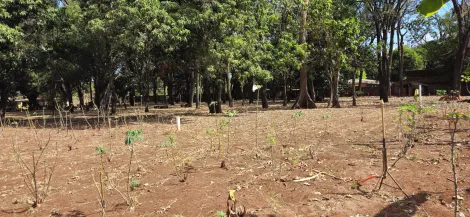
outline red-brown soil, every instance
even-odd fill
[[[138,123],[135,110],[119,110],[119,116],[112,117],[111,128],[104,125],[98,130],[96,113],[90,112],[85,116],[79,111],[72,115],[72,126],[67,129],[61,127],[57,113],[56,121],[49,115],[43,130],[42,110],[33,114],[35,129],[30,129],[23,113],[7,113],[19,123],[17,128],[10,119],[0,132],[0,216],[101,216],[98,192],[92,177],[99,181],[99,158],[95,148],[101,145],[111,150],[103,156],[112,160],[105,162],[106,216],[216,216],[217,211],[226,209],[226,201],[229,189],[234,189],[237,201],[245,206],[250,216],[453,216],[453,188],[450,158],[450,136],[447,129],[448,123],[440,117],[454,108],[461,112],[469,113],[469,104],[440,102],[437,97],[426,97],[424,101],[429,105],[434,104],[434,110],[425,114],[418,122],[418,137],[413,148],[390,172],[411,199],[406,198],[389,177],[384,180],[384,185],[380,191],[372,192],[378,180],[374,179],[365,182],[359,190],[351,188],[355,182],[373,175],[380,175],[382,168],[382,132],[380,107],[377,98],[358,98],[359,106],[352,108],[350,99],[342,98],[342,109],[324,108],[326,104],[318,104],[318,109],[302,110],[304,114],[295,119],[290,116],[300,110],[283,109],[281,105],[271,105],[269,110],[260,109],[258,116],[253,105],[245,107],[237,104],[235,108],[240,112],[230,119],[230,141],[226,163],[227,169],[220,168],[218,136],[205,133],[209,129],[216,129],[222,119],[228,119],[227,114],[213,115],[207,114],[207,106],[200,109],[174,107],[143,113],[143,123]],[[51,134],[50,147],[45,152],[46,163],[51,164],[57,161],[57,166],[52,178],[50,194],[38,208],[31,208],[32,198],[23,179],[12,148],[15,143],[26,163],[31,162],[31,151],[39,152],[39,141],[46,141]],[[461,215],[469,216],[470,181],[467,166],[470,162],[470,123],[461,120],[457,134],[459,196],[463,197]],[[413,102],[413,98],[392,98],[385,108],[385,120],[389,162],[393,161],[407,140],[401,134],[397,106]],[[131,192],[138,203],[132,211],[118,191],[112,189],[113,184],[122,193],[126,193],[129,149],[124,143],[125,133],[129,129],[143,129],[145,139],[135,143],[136,160],[132,168],[134,178],[140,180],[141,185]],[[164,149],[159,145],[171,135],[176,137],[176,149],[178,158],[187,162],[185,168],[188,175],[185,182],[180,182]],[[228,128],[223,128],[220,137],[224,148],[227,144]],[[177,114],[182,118],[182,131],[177,132],[174,119]],[[317,178],[302,182],[291,182],[296,177],[304,178],[312,176]],[[267,136],[274,136],[274,146],[267,140]],[[309,149],[313,150],[313,160],[309,153]],[[258,118],[258,130],[254,127]],[[322,118],[328,114],[332,118]]]

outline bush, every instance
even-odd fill
[[[436,93],[438,96],[447,95],[447,91],[445,90],[436,90]]]

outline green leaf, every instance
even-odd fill
[[[108,150],[108,149],[101,147],[96,147],[96,152],[97,150],[98,154],[102,154],[107,152]]]
[[[437,13],[439,9],[443,7],[449,0],[422,0],[421,4],[417,7],[417,10],[418,12],[426,17],[432,16],[433,14]]]

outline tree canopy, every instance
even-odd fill
[[[381,80],[381,97],[387,97],[389,81],[404,79],[400,69],[443,68],[453,70],[459,81],[467,61],[462,45],[469,39],[465,17],[468,11],[459,9],[465,2],[454,1],[454,11],[459,13],[435,13],[449,1],[441,0],[352,1],[336,0],[293,0],[265,1],[233,0],[192,1],[180,0],[119,0],[115,1],[77,0],[60,1],[50,0],[5,0],[0,2],[0,105],[3,116],[9,102],[22,97],[28,98],[30,109],[46,106],[53,107],[73,104],[82,108],[95,107],[113,113],[117,104],[143,102],[147,112],[151,101],[173,104],[182,101],[191,107],[195,96],[197,106],[201,100],[219,105],[228,100],[231,107],[236,99],[253,101],[257,94],[251,91],[253,85],[261,85],[259,92],[264,107],[268,107],[267,98],[282,97],[285,106],[300,95],[298,106],[314,108],[312,99],[321,98],[329,93],[331,106],[339,107],[338,98],[347,87],[344,82],[352,73],[358,76]]]

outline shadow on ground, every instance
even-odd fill
[[[387,206],[374,216],[375,217],[399,217],[414,216],[414,215],[418,209],[419,206],[427,201],[429,194],[425,192],[420,192],[420,193],[413,195],[408,199],[403,199],[395,202]]]

